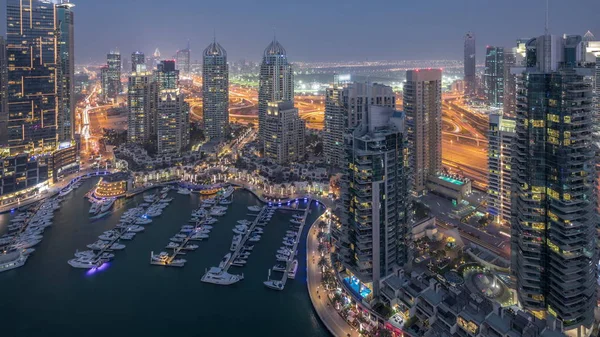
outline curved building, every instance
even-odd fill
[[[223,139],[229,123],[229,90],[227,53],[223,47],[215,40],[203,51],[203,118],[206,134],[209,139]]]

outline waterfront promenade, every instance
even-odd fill
[[[315,224],[321,220],[319,218],[311,227],[307,235],[307,285],[310,298],[314,308],[323,323],[334,336],[341,337],[358,337],[359,333],[348,324],[340,315],[330,303],[324,290],[321,285],[321,273],[318,264],[318,247],[319,243],[317,238],[318,228]],[[315,258],[314,263],[312,258],[314,254]]]

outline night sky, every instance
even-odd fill
[[[199,59],[200,53],[212,39],[214,29],[218,40],[228,52],[230,61],[242,59],[259,60],[264,49],[272,38],[274,29],[278,39],[286,49],[291,61],[306,61],[430,59],[462,59],[464,34],[470,30],[476,33],[478,61],[482,62],[485,45],[513,46],[516,38],[542,35],[544,28],[545,0],[359,0],[328,1],[320,0],[222,0],[216,1],[192,0],[72,0],[76,5],[76,55],[78,63],[102,60],[109,50],[118,48],[125,56],[138,49],[149,55],[158,46],[165,58],[171,57],[177,49],[184,48],[189,38],[194,59]],[[584,34],[588,29],[600,37],[600,0],[550,0],[550,32],[556,34]],[[4,35],[6,23],[4,13],[0,22]]]

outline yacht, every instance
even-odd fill
[[[137,225],[131,225],[126,227],[126,231],[129,232],[136,233],[144,231],[145,229],[144,227]]]
[[[288,256],[292,253],[291,252],[289,249],[285,248],[286,249],[279,249],[277,252],[277,253],[283,255]]]
[[[107,247],[109,243],[109,242],[99,240],[95,242],[87,245],[87,248],[94,250],[105,250]]]
[[[166,186],[162,188],[160,192],[164,194],[164,193],[168,193],[170,189],[168,186]]]
[[[0,272],[6,271],[20,267],[24,265],[29,255],[25,255],[18,251],[14,251],[12,252],[0,254]]]
[[[219,204],[222,205],[228,205],[232,204],[232,201],[228,199],[224,199],[220,201]]]
[[[300,220],[302,220],[304,216],[303,215],[295,214],[294,213],[293,218]]]
[[[272,268],[274,272],[275,271],[285,272],[286,270],[287,269],[285,264],[277,264]]]
[[[191,190],[190,190],[186,188],[179,188],[177,192],[179,194],[185,195],[189,195],[191,194]]]
[[[232,263],[233,266],[237,266],[240,267],[244,266],[247,262],[246,260],[241,259],[237,258],[239,259],[235,259]]]
[[[100,202],[92,202],[92,206],[90,207],[89,214],[93,215],[97,215],[98,214],[100,210],[101,204]]]
[[[263,209],[259,206],[249,206],[248,209],[250,211],[255,212],[259,212]]]
[[[140,225],[144,225],[149,224],[153,221],[151,219],[143,218],[139,218],[135,220],[135,224]]]
[[[214,218],[210,217],[206,219],[203,222],[203,224],[207,224],[210,225],[216,223],[218,220]]]
[[[284,285],[282,281],[274,280],[269,280],[263,282],[265,286],[271,289],[278,290],[280,291],[284,289]]]
[[[14,249],[18,250],[30,248],[35,246],[41,242],[41,239],[29,238],[19,238],[11,247]]]
[[[185,238],[184,239],[188,237],[188,236],[189,235],[185,234],[179,233],[181,234],[176,234],[175,237],[181,238]]]
[[[110,209],[114,204],[116,200],[116,198],[112,198],[103,202],[100,209],[100,213],[104,213],[109,211]]]
[[[291,219],[290,222],[293,224],[301,225],[303,223],[300,221],[295,219]]]
[[[276,257],[277,261],[284,262],[286,262],[287,261],[289,257],[284,255],[278,254],[276,254]]]
[[[234,187],[230,186],[229,187],[223,190],[223,192],[222,196],[224,199],[228,198],[232,195],[235,190]]]
[[[148,195],[144,195],[143,200],[147,203],[153,203],[155,201],[156,197],[154,194],[150,194]]]
[[[151,257],[150,262],[151,264],[168,266],[179,267],[183,267],[186,261],[185,259],[175,259],[169,262],[169,256],[167,252],[162,252],[158,255],[154,255],[153,251],[152,253],[151,251]]]
[[[195,230],[195,227],[193,226],[185,225],[181,227],[180,232],[187,233],[191,232]]]
[[[78,250],[75,254],[75,257],[78,258],[82,258],[86,257],[88,258],[92,258],[96,256],[96,254],[95,252],[91,250],[86,250],[88,251],[84,251],[80,252]],[[102,253],[99,258],[109,260],[114,258],[114,254],[108,253]]]
[[[216,204],[216,200],[213,198],[208,198],[203,200],[203,204],[207,204],[212,206]]]
[[[256,242],[260,241],[261,237],[260,235],[254,235],[252,236],[247,240],[251,242]]]
[[[211,283],[221,285],[230,285],[240,281],[244,278],[243,274],[241,275],[233,275],[226,272],[221,268],[215,267],[211,267],[205,274],[201,279],[202,282]]]
[[[174,200],[173,198],[169,198],[165,197],[166,198],[162,198],[159,202],[162,204],[167,204],[173,201]]]
[[[138,205],[140,207],[146,207],[150,206],[150,203],[145,202]]]
[[[196,231],[200,231],[209,230],[213,229],[213,226],[209,225],[202,225],[196,229]]]
[[[188,244],[184,246],[183,249],[188,250],[195,250],[200,247],[199,246],[194,244]]]
[[[136,233],[130,232],[126,233],[125,233],[120,236],[120,239],[125,240],[133,240],[134,236],[135,238]]]
[[[243,235],[246,234],[247,230],[247,228],[248,227],[239,225],[234,228],[233,231],[235,234],[239,234]]]
[[[219,268],[223,269],[229,261],[231,259],[232,255],[231,253],[227,253],[224,257],[219,264]]]
[[[242,237],[241,235],[235,235],[233,238],[232,243],[230,247],[230,251],[236,251],[237,248],[241,241]]]
[[[110,250],[121,250],[125,248],[126,246],[123,244],[118,243],[114,243],[110,246]]]
[[[208,239],[209,237],[209,235],[205,233],[194,233],[190,238],[190,240],[197,240]]]
[[[98,239],[105,241],[109,241],[110,242],[118,239],[120,235],[115,234],[111,233],[112,234],[103,234],[98,237]]]
[[[244,219],[242,220],[238,220],[237,222],[238,224],[248,226],[252,224],[252,222],[248,220]]]
[[[170,241],[180,243],[184,241],[184,238],[177,237],[175,236],[176,237],[172,237],[171,236]]]
[[[207,212],[203,209],[199,209],[197,210],[190,215],[193,217],[200,218],[204,218],[207,214]]]
[[[59,196],[62,197],[63,197],[69,194],[73,189],[72,185],[70,185],[65,188],[64,188],[59,192]]]
[[[175,249],[179,248],[179,244],[174,242],[169,242],[169,244],[164,248],[171,249]]]
[[[210,215],[213,216],[223,216],[227,213],[225,211],[217,209],[213,209],[212,211],[211,209]]]
[[[158,208],[152,208],[152,207],[148,209],[148,211],[144,214],[147,216],[151,218],[153,217],[157,217],[161,215],[163,211]]]
[[[100,258],[88,257],[81,257],[79,258],[72,259],[68,261],[68,264],[75,268],[89,269],[98,268],[103,264],[108,261]]]
[[[244,246],[243,249],[245,251],[252,251],[254,247],[254,245],[246,245],[248,246]]]

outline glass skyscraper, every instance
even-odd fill
[[[215,40],[204,50],[203,57],[203,117],[206,136],[210,139],[221,139],[225,137],[225,133],[229,123],[229,70],[227,62],[227,54],[223,47]]]
[[[492,106],[498,107],[503,105],[504,101],[505,70],[505,62],[504,47],[498,47],[488,46],[486,49],[485,70],[484,75],[484,87],[487,103]]]
[[[75,62],[74,59],[74,17],[73,8],[75,5],[71,3],[64,3],[56,6],[56,13],[57,17],[59,34],[58,38],[60,66],[60,78],[59,87],[60,95],[58,121],[58,135],[59,141],[70,141],[74,139],[75,135],[75,108],[74,85]]]

